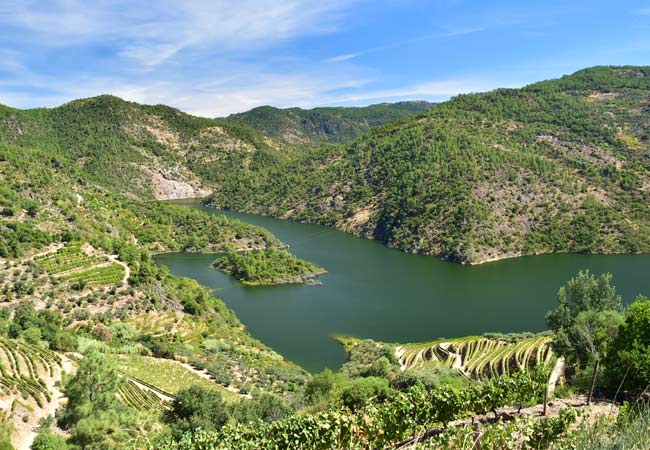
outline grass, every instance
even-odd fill
[[[185,368],[173,361],[169,360],[131,355],[106,355],[107,358],[113,362],[115,366],[120,372],[154,386],[159,389],[170,394],[174,395],[180,390],[196,385],[207,388],[217,390],[222,393],[225,401],[232,402],[237,401],[239,397],[218,384],[204,378]]]
[[[420,368],[430,364],[439,365],[460,370],[468,377],[476,379],[510,373],[514,370],[525,370],[540,364],[552,365],[556,359],[550,347],[551,338],[547,336],[534,336],[516,339],[477,337],[468,337],[453,339],[443,339],[432,342],[406,344],[397,346],[400,363],[405,369]]]

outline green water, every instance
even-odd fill
[[[318,371],[325,367],[336,368],[345,360],[340,346],[329,336],[338,333],[392,342],[413,342],[494,332],[538,331],[544,329],[544,313],[555,305],[555,295],[559,287],[580,269],[589,269],[596,273],[613,272],[616,286],[626,302],[632,301],[637,294],[650,295],[650,255],[588,255],[566,254],[524,257],[474,266],[466,266],[443,262],[428,256],[407,254],[327,227],[291,222],[271,218],[203,208],[198,200],[182,200],[174,203],[199,208],[214,214],[222,214],[266,228],[287,244],[293,253],[328,270],[328,274],[320,277],[323,285],[255,287],[241,285],[234,279],[210,267],[215,255],[186,254],[182,253],[159,255],[156,261],[169,267],[172,273],[193,278],[205,285],[216,289],[215,294],[234,310],[251,334],[289,359],[312,371]]]

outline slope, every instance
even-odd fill
[[[506,257],[551,252],[581,252],[598,253],[650,251],[650,213],[646,205],[650,200],[650,132],[649,107],[650,67],[595,67],[559,79],[534,84],[522,89],[503,89],[481,94],[461,95],[418,116],[376,128],[345,146],[316,148],[277,166],[250,174],[236,174],[224,180],[208,202],[214,206],[331,225],[358,235],[382,240],[389,246],[465,263],[478,263]]]
[[[421,113],[436,105],[425,101],[404,101],[395,103],[384,103],[361,107],[323,107],[306,110],[299,108],[280,109],[269,106],[262,106],[243,113],[234,114],[227,117],[227,121],[246,125],[266,135],[292,143],[339,142],[345,142],[361,135],[373,127],[380,126],[392,121],[411,117]]]

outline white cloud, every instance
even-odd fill
[[[343,12],[358,0],[305,1],[301,0],[238,0],[235,4],[230,0],[169,0],[153,1],[105,0],[50,0],[46,2],[33,0],[21,2],[11,2],[0,7],[0,24],[18,29],[29,34],[21,33],[21,39],[37,40],[40,46],[70,45],[75,43],[110,42],[119,48],[119,54],[132,59],[145,66],[154,66],[164,62],[182,50],[196,48],[218,53],[249,47],[267,47],[298,35],[315,34],[334,31]]]

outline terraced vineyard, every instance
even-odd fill
[[[439,340],[434,342],[406,344],[397,346],[396,351],[400,364],[404,369],[421,368],[431,364],[440,365],[459,370],[469,378],[477,379],[529,369],[541,364],[551,366],[556,362],[556,358],[550,347],[551,337],[546,335],[515,339],[478,337]]]
[[[96,267],[79,272],[76,272],[60,277],[64,280],[70,283],[78,283],[83,282],[86,287],[99,286],[115,284],[123,280],[125,275],[125,270],[123,266],[115,263],[105,266]]]
[[[86,287],[104,286],[118,283],[124,279],[126,274],[125,269],[121,264],[109,263],[109,258],[104,255],[94,255],[84,250],[80,244],[70,244],[59,249],[55,252],[49,253],[35,257],[34,262],[52,275],[71,284]]]
[[[0,337],[0,394],[5,395],[21,394],[33,398],[39,407],[43,407],[45,401],[51,401],[51,395],[42,376],[53,377],[57,366],[61,367],[61,357],[54,352],[17,340],[9,339]]]
[[[141,411],[155,411],[161,413],[166,410],[170,409],[173,398],[170,394],[163,391],[140,380],[135,379],[131,377],[127,377],[127,379],[120,388],[118,395],[122,402],[127,405]]]
[[[182,366],[175,361],[156,358],[131,355],[122,355],[106,354],[107,358],[113,362],[117,370],[142,384],[168,396],[172,396],[181,389],[188,388],[194,385],[199,385],[207,388],[219,390],[227,401],[238,401],[238,396],[220,385],[201,376]]]

